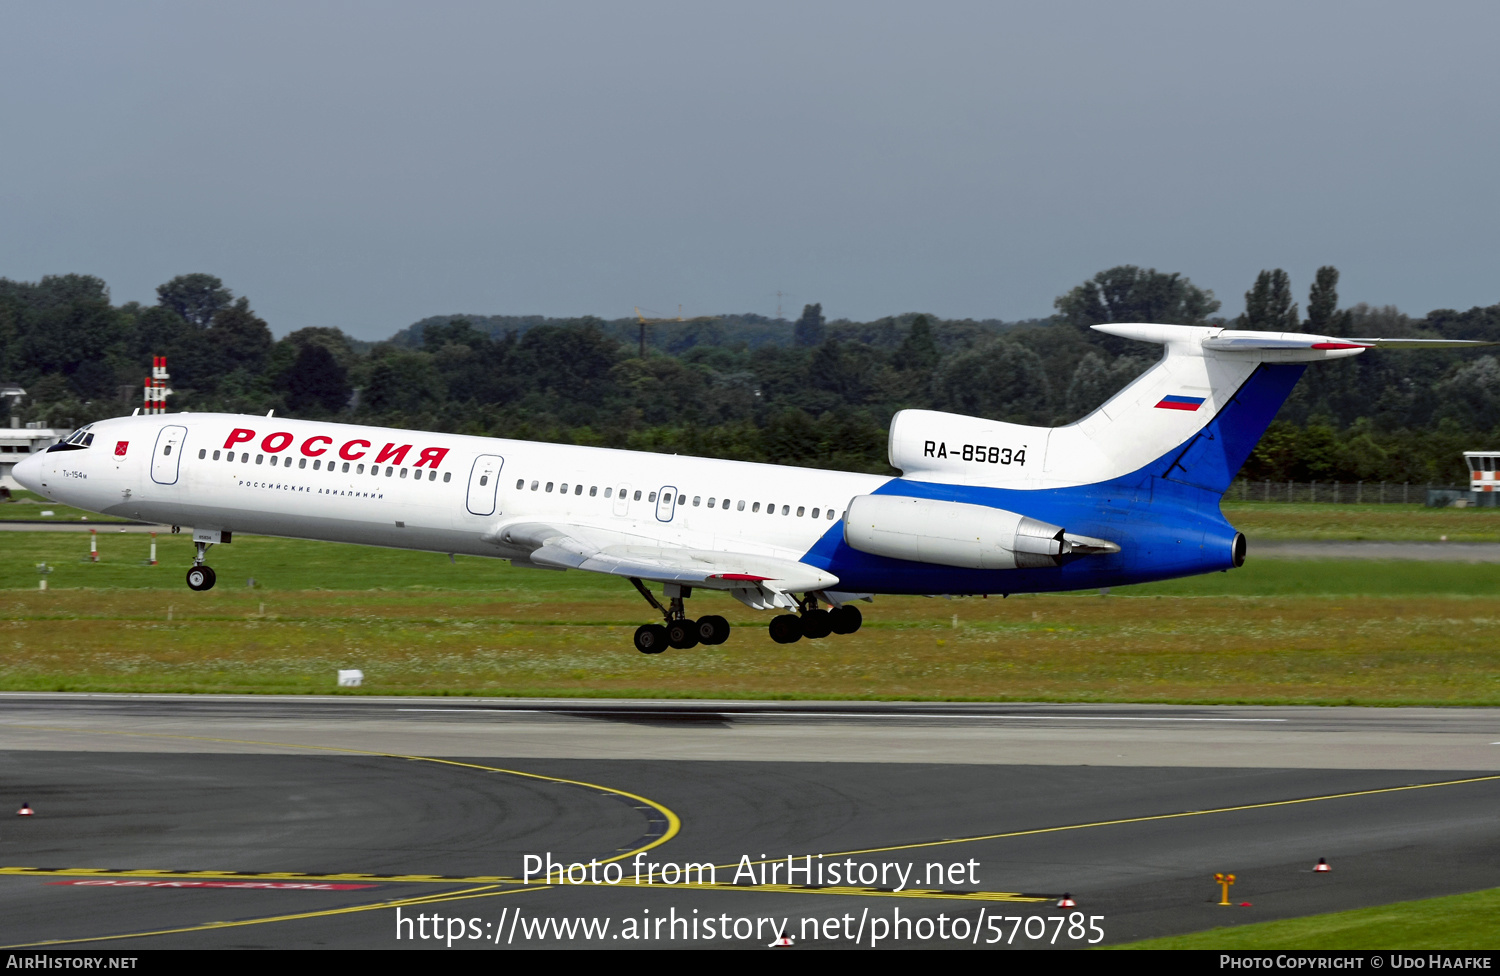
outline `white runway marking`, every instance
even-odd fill
[[[932,713],[904,714],[900,713],[786,712],[739,711],[710,709],[711,714],[733,716],[755,716],[766,715],[779,716],[883,719],[902,718],[914,719],[947,718],[986,720],[1133,721],[1148,722],[1278,723],[1290,721],[1284,718],[1173,717],[1126,716],[1005,715],[994,715],[959,713]],[[550,710],[528,709],[433,708],[397,708],[403,712],[431,712],[465,714],[493,713],[498,714],[542,714]],[[613,712],[589,710],[574,710],[571,714],[617,714]],[[698,712],[681,712],[687,715],[706,714]],[[644,716],[663,713],[638,712]]]

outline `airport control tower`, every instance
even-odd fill
[[[1471,506],[1494,507],[1500,504],[1500,450],[1463,452],[1470,473]]]

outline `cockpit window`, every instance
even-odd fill
[[[94,436],[90,430],[88,425],[76,431],[66,439],[65,443],[80,447],[87,447],[92,444]]]
[[[65,451],[85,449],[91,445],[94,439],[94,435],[89,429],[91,425],[79,429],[64,440],[46,449],[50,451]]]

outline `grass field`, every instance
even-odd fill
[[[1483,891],[1321,915],[1251,924],[1150,940],[1110,947],[1116,949],[1283,950],[1289,949],[1490,950],[1500,949],[1500,926],[1495,925],[1500,912],[1500,888]]]
[[[160,536],[160,566],[142,566],[150,540],[141,534],[100,534],[101,563],[88,563],[85,534],[10,533],[0,536],[1,688],[46,690],[328,692],[337,668],[362,668],[368,693],[797,698],[1411,704],[1500,704],[1500,666],[1489,638],[1500,619],[1500,565],[1260,560],[1232,573],[1084,594],[981,599],[880,598],[865,610],[866,627],[853,636],[778,646],[764,633],[767,619],[720,594],[700,592],[691,605],[694,613],[722,612],[737,628],[727,644],[647,657],[631,647],[631,632],[651,614],[626,581],[589,574],[518,570],[494,560],[247,537],[213,552],[220,585],[208,593],[190,593],[181,579],[192,554],[187,536]],[[48,593],[38,592],[36,563],[51,565]]]
[[[1449,541],[1500,542],[1500,508],[1428,508],[1418,505],[1378,505],[1224,502],[1221,509],[1231,523],[1251,539],[1379,540],[1386,541],[1437,541],[1445,535]]]

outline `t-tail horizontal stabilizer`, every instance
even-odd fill
[[[1139,441],[1139,433],[1149,429],[1169,445],[1175,430],[1178,446],[1161,453],[1156,475],[1222,494],[1229,486],[1308,364],[1358,355],[1370,348],[1458,348],[1494,344],[1465,340],[1348,338],[1295,333],[1278,333],[1153,324],[1105,324],[1092,327],[1100,332],[1166,345],[1164,358],[1109,402],[1074,427],[1087,429],[1091,439],[1117,437]],[[1185,424],[1171,417],[1181,411],[1199,415]]]

